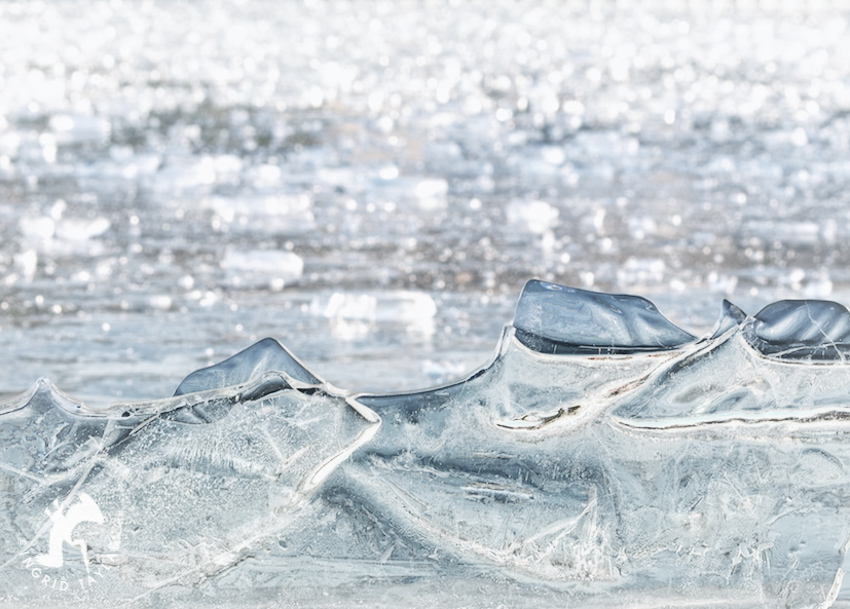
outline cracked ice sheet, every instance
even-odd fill
[[[67,400],[47,383],[42,381],[23,406],[4,414],[1,420],[0,476],[5,497],[19,497],[21,502],[4,510],[3,560],[4,580],[2,592],[13,599],[48,593],[53,602],[139,602],[143,606],[174,586],[191,589],[248,558],[258,547],[283,537],[295,526],[311,495],[340,459],[368,439],[375,423],[321,387],[307,387],[289,377],[290,385],[301,385],[298,391],[275,379],[261,378],[255,383],[181,396],[154,404],[117,405],[98,413]],[[33,575],[39,565],[39,550],[53,530],[51,515],[69,513],[82,499],[92,499],[106,517],[106,523],[83,521],[72,532],[87,543],[93,566],[80,563],[70,551],[63,568]]]
[[[1,420],[4,499],[15,506],[3,515],[4,584],[14,602],[108,607],[120,600],[138,606],[203,605],[213,598],[226,605],[339,607],[353,596],[379,606],[423,603],[448,604],[459,594],[465,606],[490,606],[492,593],[516,600],[515,606],[677,606],[828,607],[839,591],[849,531],[846,427],[850,412],[843,389],[850,377],[843,359],[850,315],[842,305],[812,301],[775,303],[750,318],[728,302],[713,334],[700,340],[674,327],[646,300],[529,282],[492,362],[460,383],[409,394],[348,395],[324,383],[275,341],[265,340],[215,366],[190,374],[172,399],[92,410],[67,398],[46,383],[4,406]],[[58,523],[87,510],[77,528],[70,528],[60,571],[43,562]],[[588,344],[587,325],[602,321]]]

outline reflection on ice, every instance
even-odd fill
[[[368,293],[335,292],[329,295],[317,295],[311,302],[311,313],[331,319],[358,320],[370,322],[383,321],[391,321],[415,325],[431,324],[436,312],[436,305],[429,295],[421,292],[391,291],[380,294]]]
[[[255,283],[263,285],[269,285],[274,289],[281,289],[285,283],[298,279],[302,276],[304,265],[303,259],[293,252],[273,250],[254,250],[242,251],[228,249],[221,262],[221,266],[229,275],[230,280],[236,285]]]
[[[87,142],[103,143],[108,141],[111,129],[109,121],[103,117],[71,114],[54,114],[49,121],[49,126],[55,135],[57,144],[77,144]]]
[[[1,593],[28,606],[63,605],[67,588],[96,607],[122,601],[160,607],[177,600],[199,606],[209,596],[270,604],[279,590],[329,606],[352,594],[385,592],[381,605],[402,587],[430,590],[439,604],[436,582],[455,580],[465,606],[485,606],[471,582],[506,582],[541,606],[641,606],[651,597],[682,606],[703,601],[745,607],[828,607],[838,599],[850,529],[850,494],[846,344],[848,312],[838,304],[819,301],[778,302],[750,318],[728,301],[713,332],[700,340],[671,324],[649,301],[633,296],[601,294],[532,280],[521,294],[514,323],[506,328],[492,361],[462,380],[423,391],[395,394],[349,394],[322,381],[274,339],[265,339],[221,363],[188,375],[171,398],[92,408],[63,395],[46,381],[0,407],[0,497],[7,507],[0,515]],[[61,561],[41,562],[59,521],[90,502],[103,518],[80,521],[69,534],[86,545],[64,543]]]
[[[435,317],[437,310],[434,300],[427,293],[408,291],[387,291],[382,293],[367,293],[335,292],[328,294],[318,294],[312,298],[309,309],[311,315],[328,319],[333,336],[344,341],[364,336],[368,333],[370,328],[379,323],[403,324],[408,334],[423,335],[430,335],[434,333]]]

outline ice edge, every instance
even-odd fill
[[[631,356],[673,351],[739,331],[750,347],[763,357],[788,363],[840,365],[850,362],[850,311],[838,302],[817,300],[781,300],[766,306],[753,316],[748,316],[738,307],[724,298],[720,316],[708,336],[698,338],[667,319],[651,301],[638,296],[595,292],[534,279],[527,282],[519,298],[514,318],[500,339],[494,359],[511,339],[541,356]],[[46,378],[41,378],[28,390],[0,404],[0,415],[20,410],[42,393],[50,394],[59,408],[74,416],[128,419],[180,411],[188,412],[212,400],[256,399],[266,394],[285,389],[304,391],[322,390],[338,395],[368,421],[377,422],[380,418],[353,395],[334,387],[308,369],[291,351],[274,338],[265,338],[217,364],[194,371],[185,377],[170,398],[111,403],[104,407],[92,407],[65,394]],[[477,374],[488,365],[444,386],[454,385]]]

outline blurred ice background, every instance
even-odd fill
[[[0,15],[0,394],[22,391],[44,374],[74,395],[109,399],[168,396],[184,375],[268,335],[280,338],[318,374],[345,388],[386,390],[425,386],[459,375],[488,357],[526,279],[537,277],[586,288],[634,293],[654,299],[670,318],[695,334],[710,328],[725,296],[751,313],[778,297],[830,298],[850,304],[850,35],[847,8],[829,2],[749,1],[358,2],[2,0]]]

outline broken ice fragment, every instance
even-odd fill
[[[272,338],[265,338],[246,349],[215,365],[195,371],[189,375],[180,383],[174,395],[178,396],[188,393],[226,387],[246,383],[268,372],[283,372],[291,381],[290,385],[302,385],[312,387],[319,387],[323,382],[305,368],[288,349]]]
[[[722,302],[722,307],[721,314],[710,334],[710,338],[717,338],[731,329],[741,325],[746,319],[746,314],[739,307],[724,299]]]
[[[756,314],[749,335],[754,346],[767,355],[781,359],[844,360],[850,353],[850,312],[842,305],[834,302],[817,300],[783,300],[766,306]]]
[[[533,280],[526,284],[517,306],[514,322],[518,340],[535,351],[560,354],[571,353],[626,353],[672,349],[693,341],[695,337],[669,322],[652,303],[640,297],[599,293]]]

